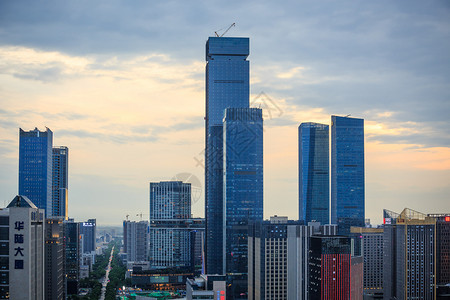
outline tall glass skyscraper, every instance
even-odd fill
[[[225,214],[223,219],[226,232],[223,239],[226,246],[224,250],[226,265],[226,274],[247,274],[248,256],[247,252],[248,244],[248,223],[263,221],[263,125],[262,110],[257,108],[227,108],[225,112],[224,125],[224,188]]]
[[[67,220],[68,216],[68,148],[64,146],[59,147],[53,147],[52,166],[52,212],[53,216],[60,216]]]
[[[206,240],[206,271],[210,274],[224,274],[224,227],[223,174],[223,125],[224,110],[229,107],[244,108],[249,108],[249,62],[247,58],[249,54],[249,38],[210,37],[206,44],[206,93],[205,164],[205,208],[206,226],[205,230]]]
[[[322,224],[329,224],[329,125],[314,123],[302,123],[299,127],[298,137],[299,147],[299,219],[306,222],[316,221]]]
[[[365,184],[364,161],[364,119],[335,116],[331,116],[331,222],[338,225],[339,234],[349,235],[351,226],[365,227]]]
[[[47,128],[46,131],[39,131],[36,127],[34,130],[26,131],[19,129],[19,195],[27,196],[39,209],[44,209],[47,217],[52,216],[52,154],[53,134],[51,130]]]

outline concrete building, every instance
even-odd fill
[[[337,230],[336,225],[326,225],[322,226],[318,223],[311,223],[304,225],[296,221],[288,221],[287,217],[279,217],[275,216],[266,221],[252,224],[249,229],[248,250],[248,300],[259,299],[308,299],[309,266],[308,262],[309,258],[310,238],[316,235],[335,235]]]
[[[384,228],[351,227],[351,236],[354,240],[359,241],[359,243],[355,242],[355,246],[360,248],[353,250],[363,257],[364,262],[363,267],[363,280],[364,294],[368,296],[378,297],[382,296],[383,290],[383,238]]]
[[[63,300],[66,298],[65,291],[66,278],[65,273],[65,260],[64,237],[64,229],[63,225],[64,217],[53,217],[45,220],[45,299]]]
[[[419,212],[406,208],[399,214],[384,209],[384,243],[383,281],[384,299],[436,299],[436,219]]]
[[[1,256],[0,289],[0,299],[35,300],[43,300],[45,295],[44,288],[45,284],[44,277],[44,221],[45,214],[44,210],[38,208],[25,196],[16,196],[10,203],[7,208],[0,211],[0,241],[0,252]],[[4,242],[7,235],[9,235],[8,243]],[[6,269],[6,261],[10,262]]]
[[[124,238],[126,235],[126,243],[124,247],[126,250],[127,258],[127,262],[133,262],[148,261],[148,250],[149,252],[148,244],[149,240],[148,233],[149,224],[148,221],[142,221],[138,222],[134,221],[127,221],[129,220],[123,222],[124,234]]]

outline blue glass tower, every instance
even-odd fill
[[[45,209],[46,216],[52,216],[52,150],[53,134],[51,130],[47,128],[46,131],[39,131],[36,127],[34,130],[26,131],[19,129],[19,195],[27,196],[38,208]]]
[[[52,212],[53,216],[58,216],[63,217],[66,221],[68,218],[68,148],[64,146],[59,147],[53,147],[52,164]]]
[[[226,274],[248,274],[248,268],[247,251],[248,247],[248,223],[259,222],[263,220],[263,125],[262,110],[257,108],[229,108],[225,110],[224,129],[224,188],[225,212],[224,219],[226,232],[224,236],[226,269]]]
[[[249,108],[249,62],[247,58],[249,54],[249,38],[210,37],[206,44],[206,93],[205,164],[205,212],[206,222],[205,229],[206,241],[205,245],[206,259],[206,271],[210,274],[224,274],[224,246],[223,239],[224,229],[223,218],[224,214],[223,189],[223,124],[224,110],[230,107]]]
[[[302,123],[299,127],[299,135],[298,139],[299,145],[299,219],[306,222],[316,221],[322,224],[329,224],[329,125],[314,123]]]
[[[364,120],[356,118],[333,116],[331,118],[331,222],[338,225],[339,234],[347,235],[350,231],[351,226],[365,227],[365,184],[364,161]]]

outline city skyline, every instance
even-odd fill
[[[5,30],[0,33],[0,74],[2,82],[0,93],[0,194],[5,205],[18,193],[19,128],[26,130],[50,128],[58,145],[66,145],[71,151],[69,166],[69,217],[80,220],[96,217],[99,224],[120,225],[125,216],[148,212],[148,182],[170,180],[182,172],[192,174],[200,180],[201,197],[192,203],[194,216],[204,216],[204,170],[202,166],[204,143],[204,42],[216,29],[237,23],[225,36],[250,37],[250,102],[264,109],[264,218],[276,214],[298,219],[298,167],[297,128],[302,121],[330,124],[330,115],[351,115],[365,120],[366,218],[381,224],[382,208],[397,210],[405,206],[429,213],[448,210],[447,196],[450,191],[450,160],[448,84],[449,72],[442,62],[449,61],[449,6],[444,2],[436,2],[433,6],[416,1],[401,4],[383,1],[379,3],[360,3],[357,9],[348,2],[341,4],[288,4],[286,8],[241,4],[238,13],[230,7],[221,12],[195,3],[180,10],[181,20],[173,24],[165,17],[176,16],[168,4],[151,5],[142,3],[141,13],[132,6],[96,6],[82,18],[79,13],[87,4],[42,6],[29,3],[29,9],[13,2],[0,4],[0,23]],[[48,22],[65,31],[79,34],[54,37],[46,30]],[[87,20],[105,35],[101,38],[82,23]],[[60,17],[50,21],[43,18],[45,9]],[[116,18],[119,25],[111,25],[108,20],[122,12],[125,16]],[[164,16],[148,21],[151,9]],[[169,26],[152,28],[158,21]],[[277,26],[266,25],[267,18],[271,19]],[[268,96],[257,98],[262,91]],[[197,11],[203,12],[196,21]],[[129,25],[122,22],[133,19]]]

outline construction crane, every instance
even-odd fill
[[[224,33],[220,35],[219,36],[218,31],[221,32],[219,31],[223,30],[223,28],[217,31],[215,31],[216,38],[217,37],[223,37],[231,28],[235,26],[235,23],[232,23],[224,32]]]

